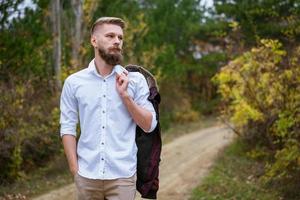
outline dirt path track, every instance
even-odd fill
[[[163,146],[162,157],[160,168],[160,189],[158,195],[158,200],[184,200],[188,199],[192,189],[200,183],[203,178],[207,173],[219,151],[232,140],[233,134],[229,129],[223,126],[217,126],[209,128],[203,129],[183,136],[176,139],[174,141]],[[33,200],[75,200],[75,188],[74,183],[36,198]],[[140,200],[139,195],[138,193],[136,200]]]

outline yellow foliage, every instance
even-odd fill
[[[264,115],[269,114],[264,112],[260,109],[267,106],[271,107],[274,103],[274,102],[282,100],[280,93],[282,92],[283,88],[280,81],[276,81],[280,73],[276,75],[277,68],[276,64],[282,60],[282,56],[286,55],[286,52],[280,49],[283,46],[277,40],[261,40],[262,47],[255,48],[232,61],[219,72],[212,80],[219,84],[219,91],[225,101],[231,101],[232,103],[230,109],[232,113],[231,121],[243,126],[250,120],[258,121],[264,119]],[[288,70],[283,73],[291,74]]]
[[[230,26],[233,30],[237,30],[235,29],[239,28],[239,23],[237,21],[233,21],[229,23],[229,28]]]
[[[263,149],[256,149],[258,148],[254,149],[246,153],[247,156],[254,159],[262,159],[268,156],[268,153]]]
[[[295,49],[295,52],[288,56],[282,48],[282,44],[276,40],[261,40],[261,46],[254,48],[233,60],[226,65],[221,70],[212,80],[219,85],[218,90],[224,101],[224,107],[222,113],[226,114],[231,122],[235,125],[236,129],[252,138],[260,139],[263,141],[255,141],[255,143],[265,144],[267,148],[272,148],[273,156],[275,161],[266,165],[266,179],[288,176],[291,166],[296,167],[295,164],[299,166],[300,144],[299,139],[300,135],[299,131],[300,117],[300,72],[299,61],[300,47]],[[253,157],[259,157],[263,155],[255,150],[248,153]],[[289,60],[289,65],[283,66],[284,61]],[[268,138],[267,142],[262,140]]]
[[[263,120],[263,114],[256,109],[254,108],[243,100],[241,100],[236,102],[236,105],[233,106],[233,111],[234,113],[232,117],[231,116],[231,121],[236,125],[241,127],[247,124],[249,120],[257,121],[259,120]]]

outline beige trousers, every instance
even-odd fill
[[[133,176],[129,178],[123,178],[112,180],[107,180],[89,179],[76,174],[74,178],[77,190],[77,194],[78,200],[134,200],[136,192],[136,175]]]

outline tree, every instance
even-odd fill
[[[53,37],[53,58],[54,70],[56,79],[56,87],[59,91],[60,90],[62,85],[61,82],[61,22],[60,15],[61,9],[60,0],[53,0],[51,4],[51,9],[52,13],[51,15],[52,19]]]
[[[226,21],[230,22],[234,21],[237,22],[240,27],[243,34],[243,39],[247,44],[252,45],[264,38],[269,38],[278,39],[284,43],[294,41],[294,40],[299,42],[300,31],[299,27],[300,23],[300,17],[299,0],[263,0],[259,1],[249,0],[214,0],[214,4],[218,15],[224,15]]]
[[[72,36],[72,41],[71,39],[72,45],[72,47],[71,52],[72,50],[71,57],[71,66],[80,66],[81,64],[81,57],[80,52],[82,41],[84,35],[83,34],[83,8],[82,1],[80,0],[71,0],[72,9],[75,17],[74,21],[74,25],[71,26]]]

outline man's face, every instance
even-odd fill
[[[92,42],[93,46],[97,49],[100,56],[106,63],[113,66],[121,63],[123,58],[122,54],[123,38],[123,31],[121,27],[117,25],[111,24],[101,24],[94,33],[92,37]]]

